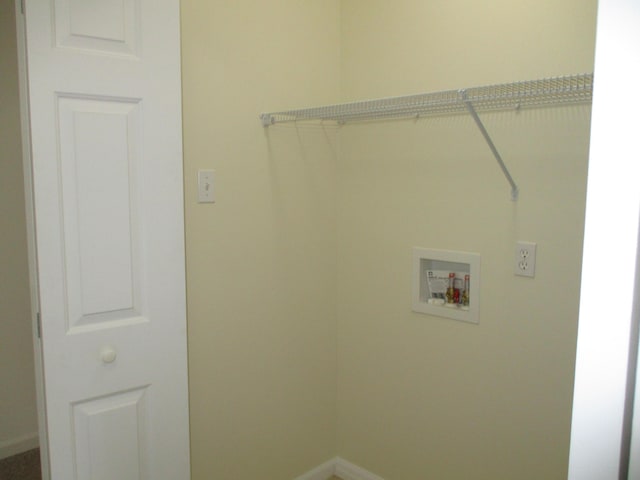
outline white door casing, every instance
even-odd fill
[[[42,349],[51,480],[164,480],[189,479],[189,450],[182,171],[179,0],[25,0],[29,108],[38,278],[42,328]]]

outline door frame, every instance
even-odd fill
[[[48,435],[46,427],[47,423],[46,413],[42,350],[39,319],[40,315],[39,298],[39,289],[37,271],[37,257],[32,164],[31,157],[31,135],[29,110],[26,32],[25,17],[23,11],[25,0],[14,0],[15,6],[20,106],[21,138],[25,200],[25,209],[27,236],[28,263],[31,311],[30,315],[32,331],[35,373],[36,400],[42,480],[50,480]]]
[[[640,101],[633,93],[636,87],[634,79],[640,75],[640,33],[637,28],[640,12],[636,0],[599,0],[597,16],[594,93],[591,128],[581,292],[570,447],[569,480],[615,480],[627,477],[633,397],[635,388],[635,356],[637,349],[637,331],[639,292],[636,283],[638,276],[637,258],[639,253],[638,230],[640,215],[640,194],[637,183],[640,178],[640,166],[634,161],[640,153],[640,147],[637,142],[637,113]],[[602,293],[602,283],[613,274],[615,283],[607,299]]]

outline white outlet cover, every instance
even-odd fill
[[[524,241],[518,241],[516,243],[514,259],[514,274],[520,276],[533,277],[535,276],[536,254],[536,243]]]

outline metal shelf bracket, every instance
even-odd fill
[[[465,90],[460,90],[459,92],[460,96],[466,107],[492,152],[511,187],[511,201],[517,201],[519,193],[518,187],[511,175],[503,160],[484,125],[478,115],[472,103],[469,99]]]
[[[260,117],[262,124],[263,127],[267,127],[276,123],[274,116],[270,114],[261,114]]]

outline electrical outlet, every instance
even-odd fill
[[[531,277],[535,277],[536,249],[536,244],[531,242],[518,241],[516,244],[515,257],[515,263],[514,267],[515,275]]]

